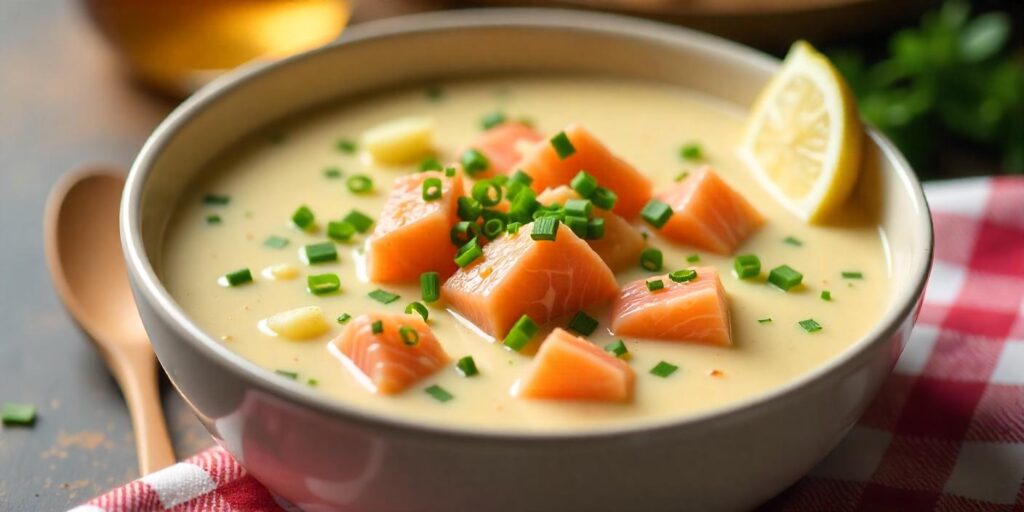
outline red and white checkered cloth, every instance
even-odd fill
[[[766,505],[764,509],[791,511],[924,510],[1024,512],[1024,178],[967,179],[927,185],[936,234],[935,263],[919,322],[894,371],[872,406],[835,450],[805,478]],[[77,508],[73,512],[284,510],[288,505],[276,499],[222,449],[215,448],[103,495]]]

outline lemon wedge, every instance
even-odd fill
[[[764,187],[782,204],[806,222],[818,222],[843,203],[853,188],[859,172],[863,141],[863,132],[853,95],[843,78],[827,58],[806,42],[798,41],[792,46],[781,67],[763,90],[748,118],[739,152]]]

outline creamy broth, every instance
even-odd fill
[[[830,226],[808,226],[777,204],[754,180],[734,153],[746,112],[737,107],[669,85],[616,79],[539,76],[445,84],[441,98],[431,98],[420,88],[390,92],[311,113],[249,138],[212,163],[182,199],[168,227],[160,266],[163,282],[186,313],[216,340],[264,368],[297,372],[300,385],[315,379],[315,390],[350,405],[384,415],[433,424],[520,431],[582,430],[661,421],[711,410],[770,391],[825,363],[861,338],[879,319],[890,300],[884,232],[852,201]],[[579,403],[520,399],[509,391],[531,361],[530,355],[512,352],[464,325],[439,302],[430,307],[430,326],[452,360],[471,354],[481,373],[465,379],[450,365],[399,396],[371,394],[328,349],[328,342],[343,329],[333,318],[378,310],[400,314],[409,302],[420,299],[419,285],[382,286],[366,281],[359,244],[338,244],[339,262],[306,267],[297,254],[302,245],[325,241],[325,221],[339,218],[354,207],[375,217],[394,178],[417,168],[376,166],[365,156],[337,151],[339,138],[357,140],[361,132],[381,122],[412,115],[433,117],[437,123],[435,145],[441,162],[455,160],[455,152],[479,133],[480,117],[496,109],[531,119],[541,133],[552,134],[574,120],[588,127],[617,154],[648,175],[658,191],[695,164],[680,159],[679,147],[698,140],[707,162],[766,217],[768,223],[744,243],[738,253],[756,253],[762,260],[762,278],[741,281],[732,274],[732,259],[651,237],[649,244],[664,250],[666,271],[688,267],[687,255],[700,254],[700,264],[718,267],[730,301],[734,347],[724,348],[677,342],[625,339],[637,377],[634,400],[626,404]],[[302,342],[270,337],[257,328],[260,320],[287,309],[320,305],[333,328],[325,335]],[[786,293],[763,282],[768,270],[784,263],[804,273],[804,286]],[[337,166],[345,176],[358,172],[373,176],[376,193],[355,196],[346,189],[344,179],[328,179],[323,170]],[[317,297],[306,291],[306,275],[334,272],[341,276],[342,293]],[[316,214],[321,229],[311,235],[290,226],[291,214],[304,203]],[[256,282],[232,289],[218,286],[218,277],[245,266],[252,270]],[[295,280],[269,280],[262,275],[264,268],[281,263],[294,264],[301,272]],[[602,347],[613,340],[607,311],[592,310],[602,325],[588,339]],[[366,296],[378,287],[400,294],[402,299],[386,306]],[[656,377],[648,371],[661,360],[680,366],[669,378]],[[423,390],[437,383],[456,397],[443,404]],[[653,274],[637,267],[616,276],[620,284]],[[201,199],[209,193],[230,195],[229,205],[206,206]],[[262,244],[272,234],[291,240],[287,247],[275,250]],[[796,323],[811,317],[824,329],[808,334]],[[862,271],[864,280],[843,280],[841,271]],[[207,225],[206,215],[219,214],[221,224]],[[800,247],[782,242],[789,236],[802,241]],[[831,302],[819,298],[825,289],[831,290]],[[566,325],[566,318],[547,326]]]

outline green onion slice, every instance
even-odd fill
[[[625,358],[629,353],[627,347],[623,340],[619,339],[604,346],[603,349],[619,358]]]
[[[36,419],[37,413],[36,407],[30,404],[16,403],[5,403],[0,411],[0,420],[5,425],[29,426],[33,425]]]
[[[504,112],[497,110],[484,115],[481,120],[480,125],[483,130],[488,130],[505,122],[507,118]]]
[[[783,243],[787,244],[792,246],[799,247],[803,245],[802,241],[796,238],[791,236],[787,236],[787,237],[783,239]]]
[[[371,323],[371,332],[374,334],[381,334],[383,331],[383,323],[380,319]]]
[[[604,219],[597,217],[587,221],[587,240],[597,240],[604,237]]]
[[[425,305],[419,302],[412,302],[406,306],[405,311],[406,314],[417,314],[422,317],[422,318],[426,322],[429,316],[429,312]]]
[[[323,243],[312,244],[304,246],[303,250],[306,260],[309,264],[314,264],[337,261],[338,257],[336,248],[333,242],[321,242]]]
[[[799,272],[786,265],[781,265],[771,270],[768,278],[768,282],[785,291],[787,291],[798,285],[802,282],[803,275]]]
[[[560,160],[564,160],[576,153],[576,150],[572,143],[564,131],[560,132],[550,139],[550,143],[554,149]]]
[[[349,177],[346,181],[346,185],[350,192],[357,194],[363,194],[372,192],[374,183],[369,176],[361,174],[356,174]]]
[[[286,370],[278,369],[274,373],[281,376],[293,380],[297,380],[298,376],[298,372]]]
[[[403,325],[398,329],[399,336],[404,345],[409,346],[415,346],[419,341],[419,333],[414,329],[408,326]]]
[[[437,301],[440,297],[440,277],[438,272],[425,272],[420,275],[421,299],[428,303]]]
[[[701,146],[697,142],[692,142],[685,145],[680,148],[680,155],[683,159],[690,160],[699,160],[703,158],[703,151]]]
[[[822,330],[822,326],[818,322],[813,319],[809,318],[798,322],[799,326],[805,330],[806,332],[811,333]]]
[[[483,252],[478,243],[478,239],[474,237],[458,250],[454,259],[457,265],[461,268],[468,266],[479,258],[483,256]]]
[[[862,272],[856,271],[843,271],[841,274],[844,279],[863,279],[863,275]]]
[[[597,179],[585,171],[581,170],[576,175],[570,182],[571,188],[577,192],[581,196],[589,199],[598,187]]]
[[[673,213],[671,207],[667,204],[656,199],[651,199],[644,207],[641,212],[641,217],[654,228],[659,229],[665,225]]]
[[[356,209],[352,209],[342,220],[349,223],[354,226],[359,233],[366,233],[374,223],[374,219]]]
[[[367,293],[370,298],[383,304],[389,304],[399,299],[400,295],[379,288]]]
[[[443,192],[442,182],[440,178],[431,177],[426,179],[422,183],[422,197],[424,201],[435,201],[441,199]]]
[[[687,262],[691,263],[695,263],[699,262],[701,258],[699,254],[693,253],[695,254],[688,255],[686,258]]]
[[[434,156],[430,156],[425,158],[421,161],[419,165],[419,169],[421,172],[434,171],[442,171],[442,166]]]
[[[457,214],[460,219],[467,221],[475,221],[482,213],[483,207],[477,200],[471,197],[459,197],[457,201]]]
[[[531,234],[531,238],[536,241],[554,241],[556,238],[559,226],[559,220],[555,217],[543,217],[534,221],[534,225]]]
[[[598,320],[590,316],[583,311],[579,311],[570,321],[567,328],[584,336],[588,336],[595,331],[599,324]]]
[[[773,322],[773,319],[770,317],[766,317],[764,318],[758,319],[758,323],[763,324],[768,324]]]
[[[489,160],[487,158],[482,152],[474,148],[469,148],[463,152],[460,158],[460,162],[462,165],[465,172],[471,176],[486,171],[490,166]]]
[[[476,222],[466,221],[460,221],[453,226],[450,232],[450,239],[453,245],[460,247],[464,245],[474,238],[480,236],[480,227]]]
[[[821,300],[826,301],[831,301],[832,299],[831,293],[830,290],[823,290],[820,295]]]
[[[343,313],[336,318],[337,323],[342,324],[344,324],[348,322],[352,318],[350,314],[346,313]]]
[[[207,225],[220,225],[222,220],[219,214],[210,214],[205,217],[205,221]]]
[[[761,267],[761,263],[757,255],[751,254],[746,254],[735,257],[734,261],[734,269],[737,276],[741,279],[746,279],[755,277],[760,274]]]
[[[484,223],[483,232],[486,237],[493,240],[498,236],[505,231],[505,227],[504,221],[500,218],[491,218]]]
[[[228,273],[221,277],[221,282],[222,284],[229,287],[233,287],[252,282],[253,278],[250,269],[245,268]]]
[[[289,244],[289,240],[286,238],[274,235],[272,235],[264,240],[263,245],[267,247],[277,249],[281,249],[285,247]]]
[[[323,172],[324,176],[329,179],[337,179],[342,176],[342,172],[340,168],[336,167],[328,167]]]
[[[539,327],[528,315],[523,315],[513,326],[506,335],[502,342],[507,347],[515,351],[521,351],[539,331]]]
[[[502,190],[500,185],[491,180],[479,180],[473,186],[471,192],[471,196],[484,207],[493,207],[500,203],[502,198]]]
[[[310,230],[314,224],[315,216],[309,207],[305,205],[301,205],[292,215],[291,219],[294,225],[300,229],[305,230]]]
[[[224,206],[230,204],[230,196],[225,195],[213,194],[207,194],[203,196],[202,201],[203,204],[209,206]]]
[[[351,223],[344,221],[329,221],[327,228],[327,234],[329,238],[341,242],[347,242],[356,234],[356,228]]]
[[[439,402],[444,403],[450,401],[455,397],[453,395],[443,388],[437,385],[433,385],[425,389],[425,392]]]
[[[662,378],[666,378],[670,376],[678,370],[678,366],[672,364],[664,361],[661,361],[648,372],[651,374]]]
[[[592,202],[587,199],[571,199],[566,201],[564,209],[567,215],[572,215],[586,218],[590,216],[592,211]]]
[[[698,274],[697,274],[696,270],[690,269],[682,269],[669,273],[669,278],[674,282],[678,283],[691,281],[697,278]]]
[[[321,295],[335,292],[340,290],[340,279],[338,275],[333,273],[324,273],[326,274],[310,275],[307,278],[307,290],[311,293],[317,295]]]
[[[605,210],[611,210],[617,202],[617,195],[611,190],[604,187],[597,187],[590,198],[594,205]]]
[[[472,356],[466,356],[459,359],[456,364],[456,367],[463,377],[470,377],[478,374],[479,372],[474,360]]]
[[[356,152],[357,148],[357,144],[352,140],[343,138],[338,140],[336,144],[336,148],[343,153],[348,154],[352,154]]]
[[[663,264],[663,255],[662,251],[656,248],[646,248],[641,252],[640,259],[640,264],[643,269],[650,271],[661,271]]]
[[[645,282],[646,286],[649,291],[654,292],[664,289],[664,284],[663,280],[659,279],[652,279],[654,280],[649,280]]]

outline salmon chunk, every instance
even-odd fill
[[[455,271],[454,255],[457,249],[450,242],[450,230],[457,221],[457,200],[463,193],[462,175],[457,173],[454,177],[446,177],[443,172],[431,171],[403,176],[396,179],[381,213],[375,229],[368,241],[368,262],[369,278],[375,282],[396,283],[417,281],[421,273],[434,270],[446,277]],[[430,178],[441,179],[442,193],[439,199],[429,201],[424,199],[423,183]]]
[[[585,340],[575,336],[560,328],[555,328],[544,341],[525,375],[519,383],[518,396],[537,399],[625,402],[631,400],[635,381],[635,372],[628,364]]]
[[[618,214],[597,208],[593,208],[593,217],[604,219],[604,234],[602,238],[586,240],[590,246],[613,272],[619,272],[636,265],[645,244],[643,237],[636,228]],[[568,200],[580,198],[579,194],[567,186],[563,185],[552,189],[548,189],[537,196],[537,200],[542,204],[558,203],[564,205]]]
[[[652,185],[649,179],[625,161],[611,153],[596,137],[579,124],[570,124],[563,132],[570,145],[558,144],[559,134],[549,143],[539,144],[527,154],[517,166],[533,178],[532,188],[538,193],[546,189],[569,184],[579,171],[584,170],[595,178],[599,185],[612,190],[618,197],[614,207],[616,213],[628,219],[635,217],[652,196]]]
[[[659,194],[658,198],[672,208],[673,213],[659,233],[669,239],[720,254],[732,254],[744,240],[763,224],[764,220],[759,212],[737,192],[724,182],[711,167],[705,166],[695,172],[687,178]]]
[[[474,175],[481,178],[490,177],[496,174],[507,174],[515,169],[515,164],[521,160],[524,150],[531,148],[544,138],[532,128],[525,124],[516,122],[504,122],[481,133],[469,146],[481,152],[486,158],[489,164],[486,170]]]
[[[725,292],[716,269],[712,267],[698,267],[690,269],[696,272],[696,277],[689,281],[677,282],[672,279],[670,274],[637,280],[624,286],[613,307],[612,328],[616,335],[677,341],[687,341],[726,346],[732,346],[729,308]],[[647,281],[660,279],[665,287],[653,292],[648,289]]]
[[[352,319],[345,328],[331,343],[345,358],[349,367],[364,384],[373,391],[383,394],[398,394],[448,364],[449,358],[427,325],[420,317],[414,315],[364,314]],[[379,322],[379,332],[375,332],[374,325]]]
[[[443,286],[442,295],[456,311],[483,331],[498,338],[502,338],[521,316],[526,315],[539,324],[593,305],[610,302],[618,293],[618,286],[612,272],[596,253],[564,224],[559,224],[554,240],[532,240],[533,222],[525,225],[515,234],[505,234],[483,247],[483,256],[471,265],[458,270]]]

